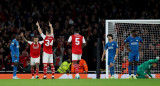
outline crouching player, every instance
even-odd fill
[[[108,34],[107,36],[109,41],[105,46],[103,54],[101,59],[103,62],[105,54],[107,49],[108,49],[108,63],[110,70],[111,78],[114,78],[114,63],[117,57],[118,53],[118,46],[116,42],[114,41],[113,40],[113,35],[112,34]]]
[[[24,42],[27,42],[30,46],[30,52],[31,62],[30,60],[31,64],[31,67],[32,79],[34,79],[34,68],[36,64],[36,79],[37,79],[40,77],[38,76],[39,70],[40,56],[41,44],[42,46],[43,41],[39,41],[38,37],[35,36],[33,40],[33,42],[29,41],[24,37],[23,33],[21,33],[21,37],[24,38],[22,39],[26,41]]]
[[[156,68],[157,66],[157,62],[160,58],[158,57],[155,58],[157,59],[152,59],[147,61],[143,63],[139,66],[138,67],[136,77],[140,79],[147,78],[149,79],[153,77],[152,76],[150,72],[151,68]]]

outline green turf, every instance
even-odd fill
[[[82,79],[78,80],[70,79],[57,79],[51,80],[52,79],[42,80],[39,79],[39,80],[34,79],[36,80],[22,79],[18,80],[8,79],[1,79],[0,82],[0,86],[160,86],[160,79],[136,79],[138,80],[130,79]]]

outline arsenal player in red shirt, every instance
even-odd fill
[[[49,25],[50,29],[46,30],[46,35],[43,34],[39,24],[38,21],[36,24],[38,28],[38,30],[44,40],[43,47],[43,59],[44,73],[44,78],[42,79],[46,79],[47,77],[46,78],[47,70],[47,64],[50,64],[52,73],[52,79],[54,79],[55,67],[54,69],[53,58],[53,53],[52,49],[54,37],[53,32],[53,28],[51,23],[49,21]]]
[[[28,41],[24,36],[22,32],[21,34],[21,36],[30,46],[30,53],[31,61],[30,59],[31,65],[31,66],[32,79],[34,79],[34,67],[36,64],[36,79],[37,79],[40,77],[38,76],[39,70],[40,56],[40,54],[41,46],[43,42],[44,41],[39,41],[38,37],[35,36],[33,40],[33,43],[32,41]]]
[[[81,60],[82,52],[82,45],[84,44],[85,46],[86,42],[83,36],[79,34],[79,30],[77,29],[75,29],[74,34],[75,35],[71,35],[68,40],[69,43],[72,43],[72,59],[74,67],[76,73],[76,77],[77,75],[80,79],[79,72],[79,68],[78,70],[79,66],[79,61]]]

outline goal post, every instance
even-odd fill
[[[114,65],[115,67],[115,78],[121,78],[123,77],[119,77],[120,74],[124,74],[124,75],[123,78],[126,78],[128,77],[127,66],[126,64],[126,72],[124,73],[123,70],[124,69],[122,64],[126,62],[127,63],[128,56],[128,52],[127,51],[122,44],[127,37],[130,36],[131,30],[133,30],[134,29],[139,31],[139,36],[143,39],[144,43],[144,46],[141,52],[140,53],[140,58],[139,65],[146,61],[150,59],[155,59],[156,54],[157,55],[160,55],[159,52],[160,54],[160,20],[106,20],[105,23],[105,43],[109,42],[108,41],[107,36],[108,34],[112,34],[114,39],[113,40],[117,42],[119,47],[119,53]],[[151,73],[153,74],[154,78],[156,78],[160,77],[160,64],[158,64],[158,67],[152,70]],[[108,63],[108,49],[106,52],[106,78],[108,79],[110,76],[109,68]],[[132,71],[133,73],[133,70]]]

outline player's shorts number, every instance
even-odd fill
[[[79,39],[81,38],[75,38],[75,44],[77,45],[81,44],[80,43]]]
[[[48,46],[53,44],[53,39],[50,43],[50,40],[44,40],[46,41],[45,45]]]

